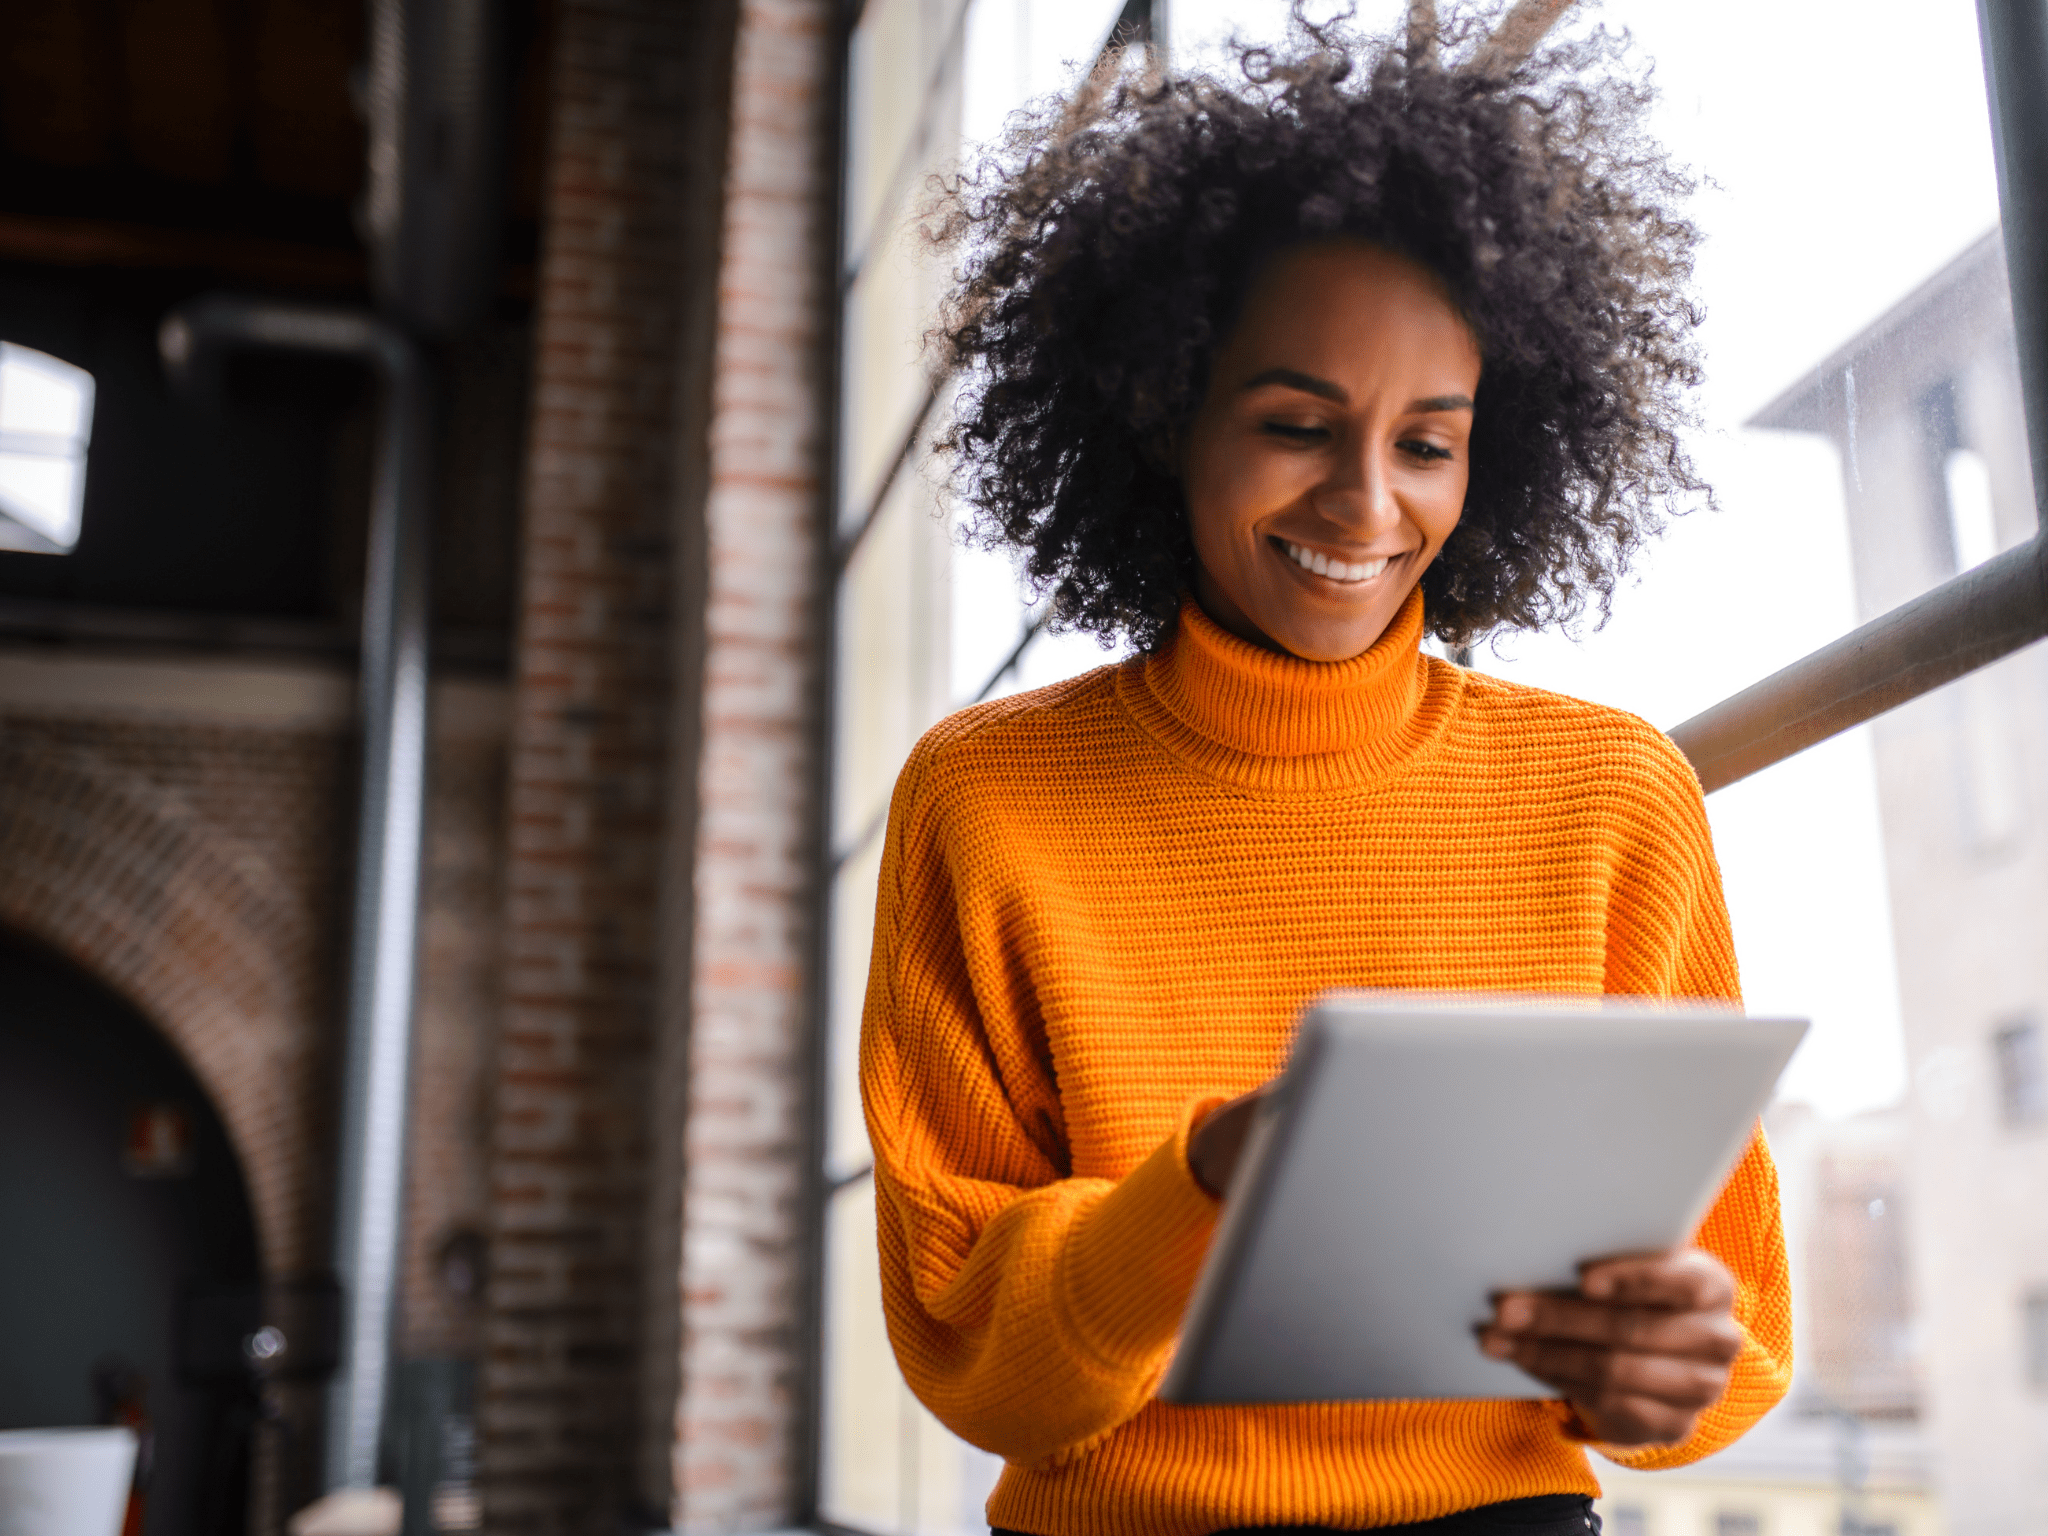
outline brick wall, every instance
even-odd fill
[[[336,791],[346,763],[338,739],[304,735],[7,713],[0,739],[0,921],[47,944],[127,997],[175,1043],[215,1102],[242,1161],[267,1271],[290,1274],[324,1260],[331,1195],[331,1107],[324,1093],[335,957],[323,929],[332,927]]]
[[[693,6],[567,3],[558,17],[548,211],[540,287],[510,806],[505,1033],[498,1069],[485,1422],[487,1506],[492,1529],[553,1532],[611,1527],[624,1508],[695,1531],[760,1529],[790,1520],[800,1502],[810,921],[817,856],[823,479],[829,377],[830,7],[821,0],[749,0]]]
[[[566,0],[558,9],[530,426],[506,861],[506,993],[493,1115],[493,1230],[482,1419],[486,1515],[493,1531],[610,1531],[635,1497],[633,1472],[642,1405],[643,1314],[654,1080],[661,1031],[657,968],[673,710],[678,450],[688,243],[708,237],[687,218],[694,52],[708,8],[643,0]]]
[[[826,534],[825,453],[829,405],[833,10],[824,0],[743,0],[735,49],[706,522],[709,561],[700,758],[683,1231],[683,1387],[675,1465],[675,1527],[693,1532],[765,1529],[792,1519],[800,1499],[808,1157],[813,882],[820,865],[818,801]]]
[[[345,906],[354,838],[353,680],[341,671],[194,665],[151,658],[110,662],[56,655],[0,653],[0,923],[58,951],[127,998],[177,1046],[223,1117],[248,1183],[265,1273],[282,1278],[320,1270],[329,1260]],[[496,1026],[504,717],[502,686],[463,682],[436,687],[417,1056],[400,1353],[464,1353],[474,1347],[474,1320],[440,1282],[433,1257],[448,1234],[485,1222],[483,1080]],[[293,1483],[313,1467],[265,1465],[282,1478],[251,1512],[265,1534],[314,1490]],[[317,1393],[278,1394],[299,1445],[316,1444]]]

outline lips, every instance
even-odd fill
[[[1388,565],[1390,557],[1382,557],[1359,562],[1348,562],[1330,557],[1327,553],[1282,539],[1276,539],[1287,557],[1306,570],[1342,585],[1362,584],[1380,575]]]

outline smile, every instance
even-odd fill
[[[1327,554],[1284,540],[1277,540],[1289,558],[1306,570],[1341,584],[1355,584],[1369,581],[1382,573],[1389,562],[1389,556],[1355,563],[1331,559]]]

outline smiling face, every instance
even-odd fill
[[[1336,661],[1359,655],[1377,641],[1459,521],[1469,477],[1468,451],[1481,362],[1476,342],[1433,274],[1409,260],[1363,242],[1344,240],[1297,247],[1273,260],[1255,282],[1235,330],[1215,360],[1207,395],[1186,436],[1180,465],[1196,555],[1195,596],[1211,619],[1241,638],[1309,660]]]

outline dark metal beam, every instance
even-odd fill
[[[1979,17],[2012,304],[2038,511],[2048,490],[2048,88],[2048,7],[2039,0],[1979,0]]]
[[[986,701],[993,691],[1020,663],[1025,653],[1044,629],[1045,619],[1042,614],[1026,624],[1016,644],[1003,661],[988,677],[969,703],[976,704]]]

